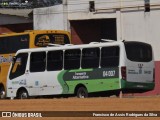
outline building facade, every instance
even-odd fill
[[[32,12],[32,10],[26,10],[10,9],[6,9],[0,8],[0,34],[8,33],[13,32],[24,32],[26,30],[32,30],[33,28],[33,22],[32,18],[29,18],[29,14],[33,13]]]
[[[71,31],[72,41],[75,44],[88,43],[94,41],[101,41],[101,39],[123,40],[132,41],[139,41],[146,42],[152,44],[154,52],[155,61],[156,69],[155,67],[156,73],[155,77],[156,81],[156,85],[155,90],[140,95],[152,94],[153,95],[160,94],[160,77],[159,73],[160,69],[160,57],[159,48],[160,40],[159,42],[160,36],[160,23],[159,25],[160,17],[160,0],[63,0],[63,4],[45,8],[39,8],[34,10],[34,29],[57,29]]]

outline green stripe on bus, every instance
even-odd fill
[[[129,82],[125,80],[122,79],[121,82],[121,88],[124,89],[122,88],[129,89],[135,89],[139,90],[137,89],[142,90],[140,89],[145,90],[153,90],[155,85],[155,83],[154,82],[150,83],[146,83],[134,82]]]
[[[93,69],[76,69],[68,71],[71,72],[81,72],[85,71],[86,72],[93,71]]]
[[[62,94],[64,94],[68,93],[69,89],[66,83],[63,79],[63,77],[64,73],[68,72],[65,70],[63,71],[58,74],[58,80],[63,89]]]
[[[67,84],[69,88],[69,93],[72,94],[74,93],[76,86],[80,84],[84,85],[87,89],[89,93],[93,92],[97,92],[104,91],[113,90],[120,89],[120,83],[119,78],[113,78],[109,79],[98,79],[82,80],[70,81],[66,81]]]

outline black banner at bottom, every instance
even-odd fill
[[[20,118],[25,117],[160,117],[160,111],[0,111],[0,117],[22,117]]]

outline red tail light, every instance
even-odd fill
[[[126,75],[126,66],[122,66],[124,67],[121,67],[121,71],[122,79],[125,80],[126,80],[127,76]]]
[[[155,82],[155,67],[153,70],[153,82]]]

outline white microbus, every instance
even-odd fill
[[[63,46],[59,45],[43,48],[27,49],[19,50],[16,54],[15,58],[12,63],[8,74],[7,81],[7,97],[13,98],[16,97],[21,99],[30,97],[31,96],[58,95],[69,94],[75,94],[81,98],[88,97],[88,93],[95,93],[114,90],[136,90],[140,91],[144,90],[148,91],[154,89],[154,62],[152,48],[150,44],[140,42],[130,41],[131,42],[123,41],[117,41],[113,42],[93,43],[81,45],[65,45]]]

